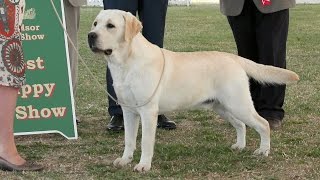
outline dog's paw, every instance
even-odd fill
[[[245,147],[246,146],[241,144],[235,143],[237,144],[233,144],[231,147],[232,149],[237,150],[243,150]]]
[[[141,172],[146,172],[150,170],[151,168],[151,164],[144,164],[140,163],[138,164],[134,167],[134,171]]]
[[[262,155],[266,157],[268,156],[270,152],[270,148],[260,148],[254,151],[254,155]]]
[[[129,159],[117,158],[113,163],[113,165],[117,167],[121,167],[125,166],[131,162],[132,160],[133,159]]]

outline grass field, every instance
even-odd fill
[[[117,169],[111,165],[112,161],[122,154],[124,143],[123,133],[108,133],[105,128],[109,118],[106,110],[107,104],[105,91],[94,83],[81,62],[79,68],[79,83],[76,99],[78,116],[82,117],[78,128],[79,140],[67,140],[59,135],[40,135],[17,137],[18,150],[25,156],[38,161],[46,166],[45,171],[38,173],[16,173],[0,172],[0,179],[320,179],[320,74],[320,5],[299,5],[291,11],[288,45],[287,67],[300,75],[301,80],[298,84],[289,86],[287,90],[285,106],[286,112],[283,129],[271,133],[271,155],[267,158],[258,158],[252,155],[259,143],[258,133],[248,127],[247,138],[247,149],[241,152],[231,150],[230,146],[235,142],[235,130],[227,123],[219,119],[215,113],[208,111],[194,111],[174,112],[167,115],[177,123],[178,129],[173,131],[158,130],[152,169],[149,173],[140,174],[132,171],[133,167],[138,161],[141,153],[139,142],[132,166],[122,169]],[[166,33],[165,38],[165,48],[175,51],[188,51],[215,50],[236,53],[236,49],[230,28],[225,17],[220,14],[218,6],[208,5],[204,6],[180,7],[173,6],[168,9]],[[81,16],[81,30],[79,34],[80,44],[80,53],[88,66],[104,87],[106,62],[102,57],[96,56],[88,49],[86,38],[92,21],[100,9],[96,8],[83,8]]]

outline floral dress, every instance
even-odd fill
[[[4,86],[8,86],[18,88],[25,84],[25,72],[26,66],[24,62],[24,58],[20,36],[20,30],[23,18],[25,4],[25,0],[0,0],[0,85]]]

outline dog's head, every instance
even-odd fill
[[[113,54],[130,44],[133,38],[141,31],[142,27],[141,22],[134,16],[128,12],[117,10],[102,10],[97,16],[93,22],[91,30],[88,34],[88,40],[89,46],[93,52],[100,53],[104,53],[107,57]]]

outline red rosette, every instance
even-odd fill
[[[271,4],[271,0],[261,0],[263,6],[270,6]]]

